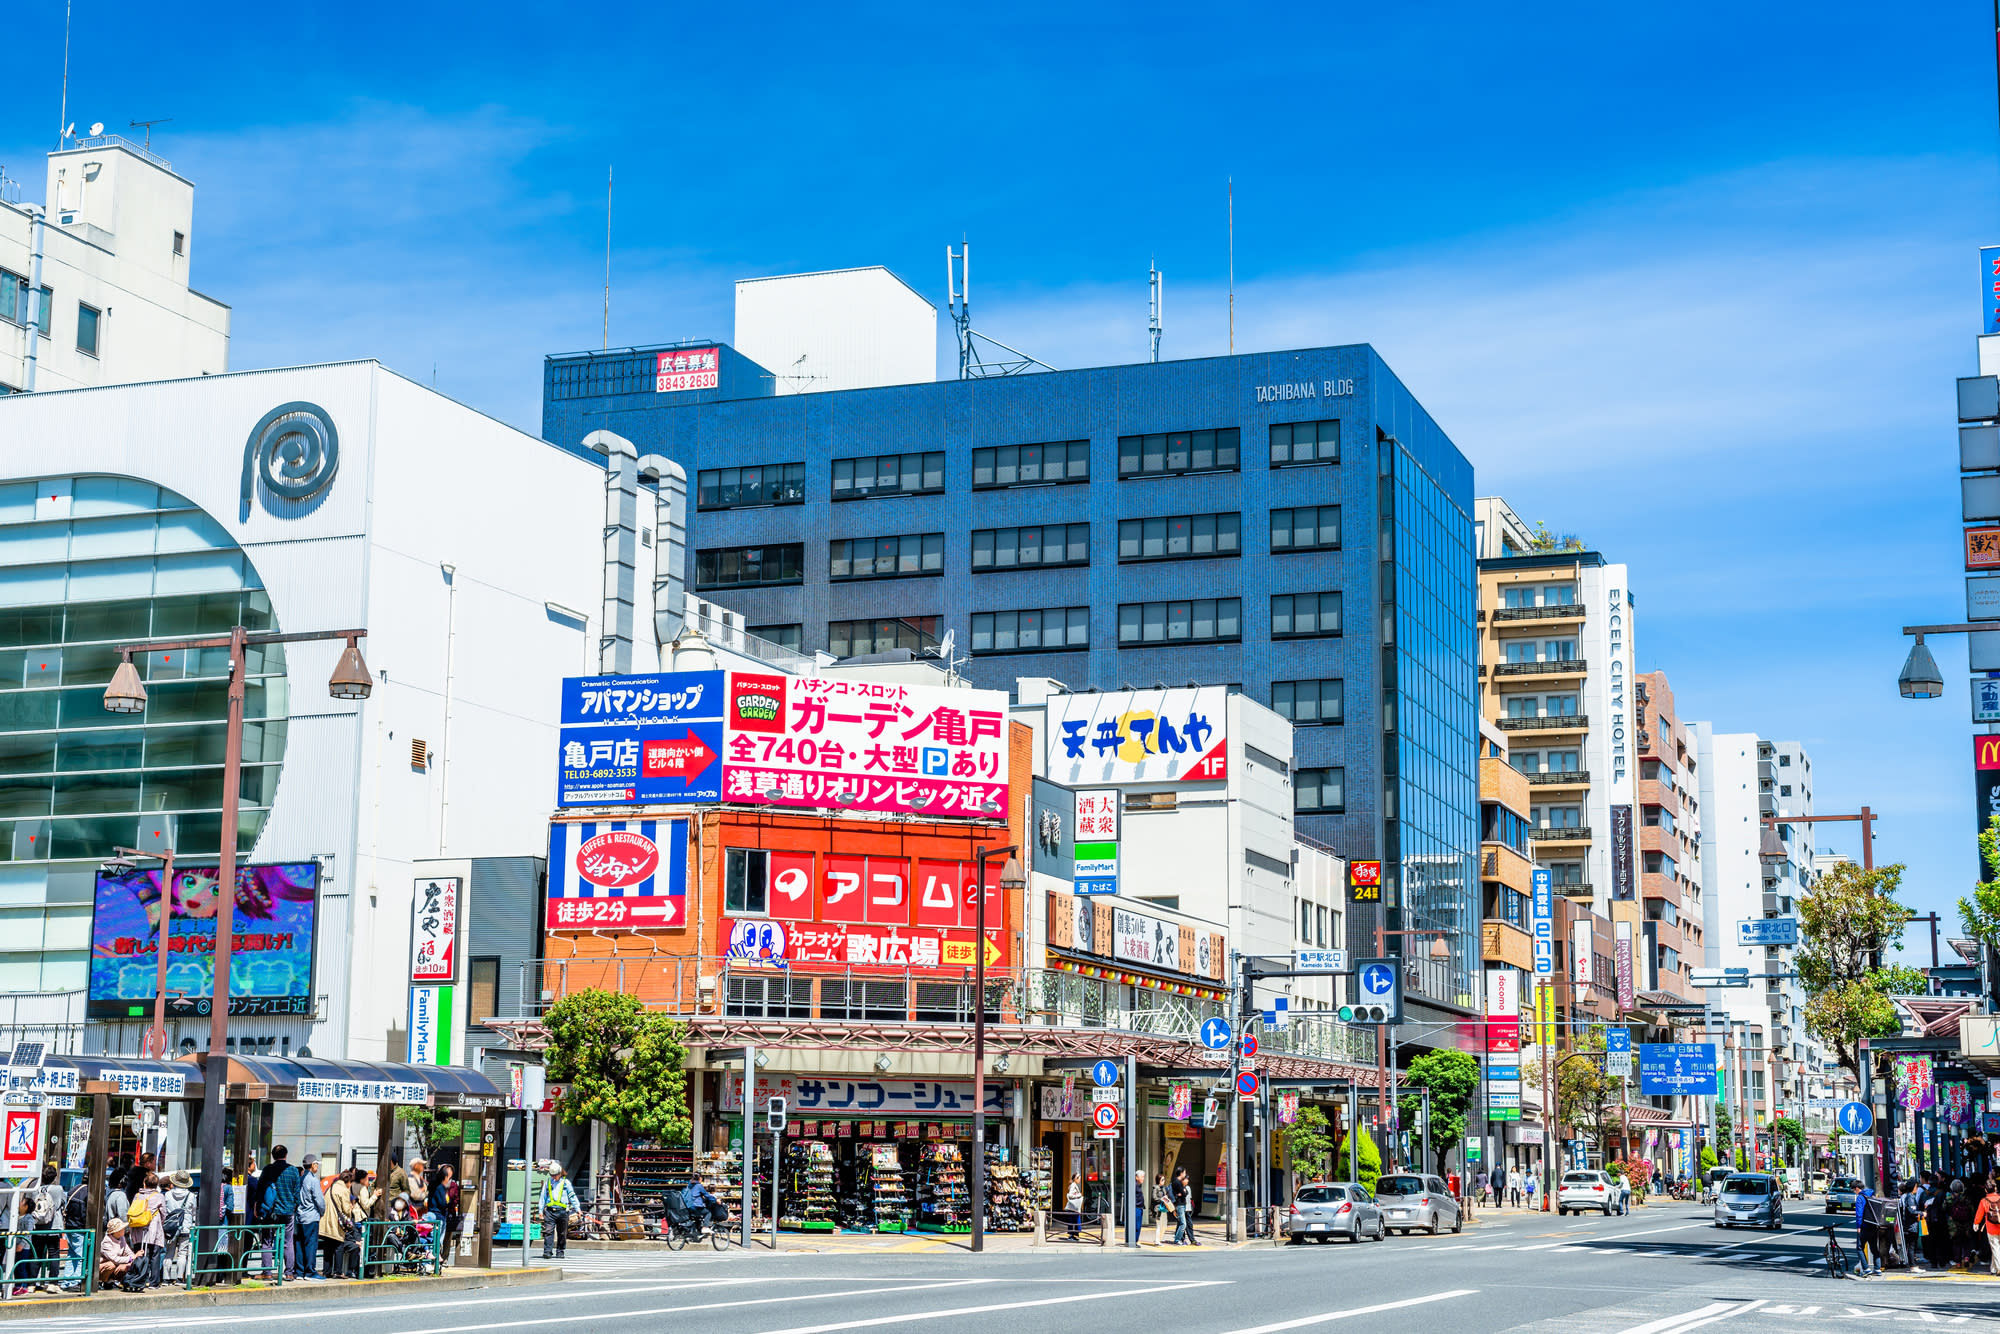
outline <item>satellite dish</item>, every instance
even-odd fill
[[[938,647],[938,656],[948,663],[951,662],[953,650],[955,646],[955,629],[947,629]]]
[[[92,137],[101,136],[104,131],[104,127],[103,123],[99,122],[91,124],[89,132]]]

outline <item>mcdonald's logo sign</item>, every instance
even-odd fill
[[[1983,734],[1973,736],[1975,759],[1975,768],[1981,770],[2000,769],[2000,734]]]

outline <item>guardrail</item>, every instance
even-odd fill
[[[252,1276],[282,1287],[287,1248],[297,1240],[286,1223],[228,1224],[197,1226],[191,1230],[192,1255],[186,1278],[187,1289],[224,1282],[239,1283]],[[306,1258],[309,1266],[315,1257]]]
[[[29,1285],[21,1297],[34,1295],[34,1284],[53,1284],[89,1295],[96,1290],[95,1234],[87,1229],[35,1229],[8,1234],[16,1244],[7,1247],[4,1271],[0,1273],[0,1300],[14,1300],[17,1285]]]
[[[444,1224],[411,1220],[373,1220],[362,1223],[361,1256],[361,1277],[368,1278],[390,1275],[421,1275],[436,1276],[442,1271]]]

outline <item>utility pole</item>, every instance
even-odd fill
[[[1554,985],[1545,977],[1538,977],[1536,983],[1536,1003],[1535,1028],[1540,1056],[1544,1130],[1544,1150],[1542,1163],[1543,1187],[1541,1205],[1543,1213],[1552,1208],[1550,1200],[1554,1179],[1554,1156],[1558,1127],[1557,1106],[1552,1088],[1549,1046],[1553,1039],[1553,1013],[1545,1025],[1542,1008],[1546,1002],[1552,1006],[1552,997],[1545,996],[1545,989]]]
[[[1239,1176],[1239,1152],[1241,1140],[1241,1098],[1235,1094],[1235,1084],[1240,1068],[1241,1033],[1233,1031],[1229,1047],[1229,1121],[1224,1152],[1223,1196],[1225,1207],[1226,1240],[1232,1244],[1241,1240]],[[1244,1014],[1242,957],[1239,951],[1231,950],[1231,1011],[1234,1022],[1240,1026]]]

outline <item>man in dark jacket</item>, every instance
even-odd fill
[[[288,1149],[280,1144],[272,1150],[271,1159],[251,1188],[251,1203],[258,1222],[275,1225],[279,1240],[278,1267],[289,1277],[311,1270],[316,1246],[309,1242],[302,1256],[299,1252],[298,1240],[294,1235],[302,1178],[299,1169],[288,1162]]]

